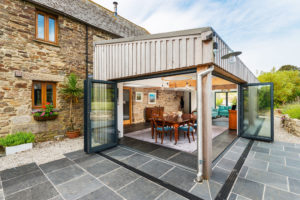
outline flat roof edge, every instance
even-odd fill
[[[94,42],[94,46],[97,45],[112,44],[116,43],[131,42],[143,40],[147,40],[164,38],[171,37],[185,36],[199,34],[209,31],[213,31],[214,30],[210,27],[202,27],[204,28],[200,28],[184,30],[169,32],[154,34],[138,36],[136,36],[125,38],[114,39],[110,40],[106,40]]]

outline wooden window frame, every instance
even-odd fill
[[[35,34],[35,39],[41,41],[53,44],[58,44],[58,17],[41,11],[36,11]],[[44,39],[38,37],[38,15],[43,15],[44,17]],[[54,42],[49,40],[49,18],[50,18],[54,19],[55,23],[55,40]]]
[[[53,106],[55,109],[56,105],[56,83],[54,82],[38,81],[33,81],[32,86],[32,108],[35,109],[39,109],[43,107],[47,102],[46,103],[47,95],[47,85],[52,85],[53,91]],[[34,84],[41,84],[41,89],[42,93],[41,91],[42,97],[42,104],[39,106],[34,105],[34,97],[35,99],[34,92]]]

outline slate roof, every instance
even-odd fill
[[[78,20],[98,28],[114,34],[121,37],[126,37],[139,36],[149,34],[149,32],[143,28],[135,24],[120,16],[115,17],[113,12],[95,3],[90,0],[25,0],[38,5],[58,12],[77,19]]]

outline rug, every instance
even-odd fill
[[[183,133],[179,133],[179,139],[176,145],[175,144],[174,135],[171,142],[170,139],[169,135],[164,137],[164,140],[162,145],[161,143],[161,139],[157,137],[157,143],[155,143],[155,139],[152,139],[151,134],[151,128],[147,128],[149,129],[145,129],[129,133],[124,136],[147,142],[152,143],[177,150],[191,153],[197,150],[197,136],[198,135],[194,134],[195,140],[194,142],[191,135],[190,134],[191,143],[189,143],[188,138],[184,138],[184,134]],[[228,129],[229,128],[217,126],[212,126],[212,138],[214,138],[222,133]]]

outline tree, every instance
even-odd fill
[[[60,92],[64,97],[70,104],[69,112],[70,116],[70,131],[73,131],[74,129],[74,124],[72,115],[73,103],[77,103],[80,97],[81,98],[83,95],[83,90],[82,86],[78,83],[78,78],[75,74],[71,73],[67,78],[67,79],[63,85],[62,86],[62,90],[61,88]]]
[[[277,108],[279,105],[294,101],[296,98],[300,96],[300,71],[296,70],[297,71],[279,71],[271,70],[271,72],[263,72],[259,75],[258,80],[261,82],[273,82],[274,86],[274,103]]]
[[[290,65],[285,65],[281,66],[278,70],[279,71],[293,71],[298,70],[299,72],[300,68],[296,67],[298,66]]]

